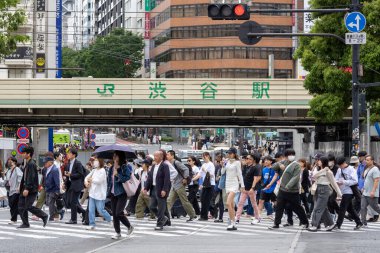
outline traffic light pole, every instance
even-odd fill
[[[360,45],[356,44],[357,45],[352,45],[352,147],[351,151],[352,155],[357,155],[359,151],[360,138],[359,119],[359,86],[358,73],[360,61]],[[353,11],[360,11],[360,5],[359,0],[352,0],[352,5]]]
[[[359,148],[360,140],[359,117],[359,91],[361,87],[365,84],[359,84],[358,76],[360,60],[360,45],[356,45],[352,45],[352,151],[351,149],[352,155],[357,155]],[[346,12],[350,12],[360,11],[361,6],[359,0],[352,0],[351,8],[337,9],[316,9],[308,10],[300,9],[264,10],[250,10],[250,13],[293,13],[298,12],[303,13],[307,12],[330,13]],[[311,34],[296,34],[292,33],[276,34],[273,33],[269,34],[251,33],[246,34],[252,37],[275,36],[312,36],[333,37],[345,43],[344,39],[334,34],[319,33]]]

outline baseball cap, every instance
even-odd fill
[[[149,159],[144,159],[141,164],[146,164],[150,166],[152,163],[153,162]]]
[[[237,154],[237,149],[233,147],[231,147],[228,151],[227,153],[232,154],[230,153]]]

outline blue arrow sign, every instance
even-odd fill
[[[355,33],[360,32],[365,28],[366,24],[366,19],[364,15],[362,13],[358,12],[354,12],[347,14],[345,18],[345,25],[347,29],[351,32]]]

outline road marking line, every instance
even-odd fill
[[[294,253],[297,246],[297,244],[298,242],[303,229],[299,229],[296,234],[291,244],[291,246],[289,250],[288,249],[288,253]]]
[[[44,236],[36,235],[31,235],[27,234],[17,233],[6,231],[0,231],[0,234],[5,234],[9,236],[10,235],[24,237],[32,238],[37,239],[56,239],[57,237]]]
[[[101,250],[105,249],[120,243],[128,239],[134,238],[133,237],[133,236],[131,237],[127,237],[112,243],[106,245],[95,249],[90,251],[85,252],[87,253],[94,253]]]

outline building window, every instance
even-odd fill
[[[138,28],[142,28],[142,19],[139,19],[137,22],[137,26]]]
[[[137,9],[140,10],[142,9],[142,1],[140,0],[137,4]]]
[[[91,16],[88,16],[88,21],[91,21]]]
[[[132,28],[132,20],[130,16],[126,21],[126,28]]]

